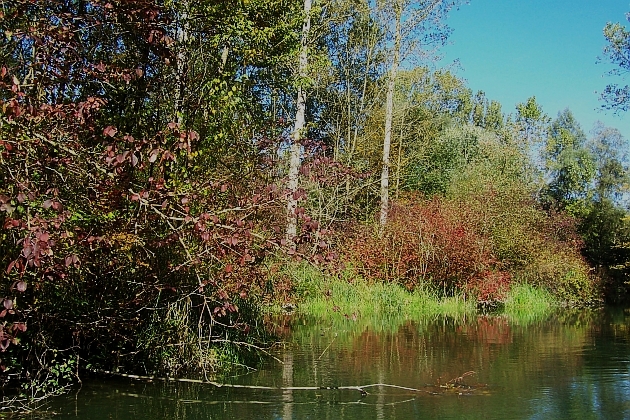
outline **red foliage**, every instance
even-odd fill
[[[359,271],[368,278],[375,280],[396,281],[412,287],[420,280],[431,280],[434,284],[449,288],[465,285],[496,264],[490,252],[489,240],[475,231],[460,209],[441,199],[437,198],[426,200],[418,196],[412,196],[404,200],[393,204],[389,216],[389,221],[383,233],[379,236],[364,226],[358,228],[345,253],[346,259],[357,263]]]
[[[501,271],[486,271],[481,273],[466,284],[465,290],[473,296],[474,296],[479,303],[492,305],[496,302],[500,302],[504,300],[511,284],[511,277],[510,273]]]

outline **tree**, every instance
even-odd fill
[[[593,137],[587,146],[594,157],[596,166],[595,183],[596,200],[600,201],[605,199],[613,201],[620,199],[623,193],[627,191],[630,180],[630,175],[628,167],[628,142],[616,128],[606,127],[602,122],[597,122],[593,131]]]
[[[326,32],[321,39],[330,61],[328,71],[330,75],[326,77],[319,75],[325,82],[315,87],[320,89],[314,93],[322,109],[319,130],[320,136],[333,150],[335,159],[359,166],[355,158],[359,138],[364,135],[364,129],[369,116],[382,102],[382,76],[384,60],[383,31],[372,14],[368,0],[357,1],[353,0],[336,0],[328,3],[321,20],[326,23]]]
[[[445,2],[441,0],[425,0],[414,2],[407,0],[392,0],[377,2],[380,6],[379,12],[383,13],[385,25],[391,37],[390,60],[387,78],[387,92],[386,96],[382,164],[380,188],[380,212],[379,221],[382,229],[386,224],[389,204],[389,177],[392,130],[394,89],[399,66],[409,52],[441,44],[445,42],[448,32],[442,21],[455,2]]]
[[[0,193],[0,301],[6,310],[0,314],[0,350],[13,351],[19,334],[32,353],[11,364],[36,362],[36,352],[67,348],[106,367],[123,347],[131,351],[120,364],[134,370],[136,356],[147,362],[147,369],[177,371],[193,358],[204,368],[209,360],[201,354],[191,358],[195,339],[209,346],[221,323],[226,335],[243,333],[245,315],[235,324],[239,301],[262,279],[259,267],[267,253],[281,243],[284,207],[272,182],[281,178],[270,156],[275,156],[278,146],[269,138],[279,131],[273,114],[267,112],[273,88],[290,92],[286,62],[299,50],[294,5],[283,0],[212,2],[109,1],[59,0],[40,2],[19,0],[1,5],[0,17]],[[168,354],[155,352],[157,341],[176,350]],[[167,319],[176,315],[181,322],[174,331]],[[3,351],[0,373],[8,363]],[[96,328],[106,318],[107,328]]]
[[[393,5],[395,25],[394,34],[394,44],[392,54],[392,60],[389,71],[388,78],[385,112],[385,122],[383,148],[380,199],[380,214],[379,219],[381,228],[386,225],[389,205],[388,192],[389,194],[389,176],[390,162],[389,164],[392,131],[393,109],[393,99],[397,73],[400,62],[402,30],[402,21],[403,4],[399,1],[395,1]]]
[[[605,58],[619,68],[612,70],[609,74],[617,76],[622,76],[626,74],[630,71],[630,31],[620,23],[608,23],[603,30],[604,36],[608,44],[604,48],[603,52]],[[630,85],[621,86],[617,84],[608,84],[601,95],[601,99],[604,101],[603,108],[620,112],[624,112],[630,110]],[[630,22],[630,13],[626,13],[626,19]]]
[[[550,119],[543,111],[541,106],[537,102],[535,96],[531,96],[525,103],[520,103],[516,105],[517,114],[515,120],[518,130],[521,134],[522,142],[526,151],[533,142],[543,141]]]
[[[291,244],[296,236],[297,230],[297,217],[298,187],[301,147],[300,140],[304,134],[306,105],[306,84],[308,65],[308,45],[311,20],[311,0],[304,0],[304,6],[303,10],[304,16],[303,24],[301,34],[301,42],[298,60],[298,70],[297,95],[295,121],[291,136],[290,153],[290,158],[287,187],[288,191],[286,240]]]
[[[566,209],[571,213],[578,214],[588,196],[591,183],[595,174],[595,164],[592,155],[586,147],[586,136],[578,123],[569,109],[564,109],[550,125],[544,152],[546,162],[547,176],[549,180],[546,193],[547,197],[551,199],[552,203]]]

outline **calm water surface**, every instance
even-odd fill
[[[630,419],[630,311],[617,310],[563,311],[544,319],[478,316],[459,319],[445,318],[420,320],[392,319],[361,319],[311,320],[289,317],[275,321],[275,329],[286,337],[287,346],[274,354],[284,362],[271,361],[257,371],[227,380],[232,383],[281,387],[296,386],[336,386],[384,383],[419,389],[412,391],[395,388],[365,388],[370,394],[363,396],[356,390],[265,390],[216,388],[206,385],[174,383],[147,383],[117,380],[87,381],[78,393],[62,397],[54,401],[50,408],[57,419],[320,419]]]

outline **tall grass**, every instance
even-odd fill
[[[504,306],[504,312],[512,321],[522,325],[526,325],[546,319],[553,310],[559,306],[559,302],[551,293],[544,289],[527,284],[518,284],[513,286],[507,295]]]
[[[310,265],[303,263],[291,263],[284,266],[283,275],[289,277],[293,288],[292,294],[298,314],[316,318],[345,318],[356,320],[395,318],[412,319],[442,316],[458,319],[476,314],[476,299],[466,299],[463,295],[445,296],[429,282],[418,282],[413,292],[396,283],[370,282],[354,274],[353,270],[348,270],[339,276],[331,276]],[[521,325],[525,325],[544,320],[559,306],[559,301],[549,291],[529,284],[514,284],[506,296],[502,312],[514,322]],[[272,312],[281,310],[279,305]]]
[[[322,318],[336,313],[340,316],[354,318],[366,318],[378,316],[400,316],[410,318],[416,318],[424,316],[443,315],[456,317],[475,312],[475,302],[467,300],[461,295],[442,297],[428,284],[419,283],[413,291],[409,291],[399,284],[380,282],[369,282],[348,272],[338,277],[328,276],[316,268],[305,264],[290,264],[284,269],[291,276],[298,313]]]

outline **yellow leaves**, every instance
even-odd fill
[[[111,245],[117,248],[121,251],[126,252],[138,246],[142,246],[142,242],[137,235],[125,232],[118,232],[110,235],[105,238],[105,241]]]

